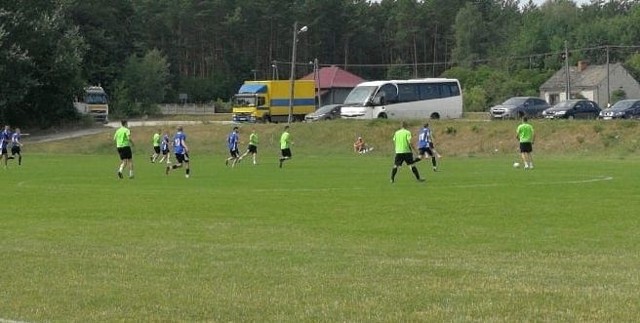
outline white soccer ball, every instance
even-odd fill
[[[520,165],[518,162],[514,162],[513,165],[514,168],[518,168]]]

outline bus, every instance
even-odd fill
[[[463,110],[463,102],[460,84],[457,79],[437,78],[427,78],[423,79],[370,81],[361,83],[352,90],[345,100],[340,114],[342,119],[422,119],[461,118]]]

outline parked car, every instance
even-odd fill
[[[340,118],[340,110],[342,106],[341,104],[328,104],[330,105],[325,105],[321,107],[315,111],[306,115],[305,117],[305,121],[310,122],[315,121],[326,120],[330,120]]]
[[[622,100],[615,103],[612,107],[605,109],[600,112],[599,117],[606,120],[609,119],[623,119],[640,118],[640,100],[636,99],[629,99],[627,100]]]
[[[525,116],[530,117],[540,117],[542,112],[546,109],[550,107],[546,101],[542,99],[534,97],[513,97],[500,104],[490,108],[490,114],[492,119],[506,119],[521,118]]]
[[[575,99],[573,100],[563,101],[550,108],[543,111],[543,117],[550,119],[579,119],[577,118],[586,119],[596,119],[601,111],[600,107],[593,101],[582,99]]]

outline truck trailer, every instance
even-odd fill
[[[289,117],[289,105],[291,93],[291,82],[288,80],[267,80],[265,81],[245,81],[233,98],[232,109],[234,122],[287,122]],[[316,110],[315,80],[296,80],[294,83],[294,89],[293,104],[291,113],[292,121],[300,121],[304,120],[305,115]]]

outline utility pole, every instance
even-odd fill
[[[611,100],[610,81],[610,58],[609,45],[607,45],[606,48],[606,61],[607,79],[606,77],[607,83],[607,109],[611,104]]]
[[[571,100],[570,99],[570,81],[569,60],[569,55],[567,42],[565,39],[564,44],[564,48],[565,68],[565,101]]]

